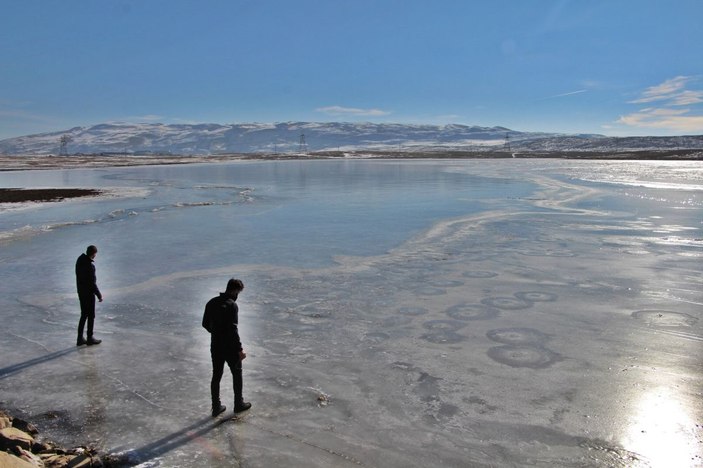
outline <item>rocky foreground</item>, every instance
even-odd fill
[[[95,450],[85,447],[67,448],[61,447],[50,441],[43,440],[39,435],[39,431],[33,424],[0,411],[0,467],[5,468],[86,468],[111,466],[108,460],[102,460]]]

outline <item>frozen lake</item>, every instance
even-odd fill
[[[121,454],[126,465],[173,467],[291,467],[564,466],[703,467],[703,166],[700,162],[521,160],[345,160],[333,161],[238,162],[223,164],[0,173],[0,187],[83,187],[107,189],[113,196],[20,207],[0,206],[0,310],[3,325],[0,346],[0,405],[36,423],[44,435],[66,445],[91,443],[108,452]],[[253,407],[242,419],[222,423],[209,417],[209,336],[200,326],[204,304],[234,275],[247,285],[240,299],[240,333],[249,356],[244,362],[244,392]],[[106,301],[97,305],[96,330],[101,346],[75,348],[79,310],[73,271],[75,260],[88,244],[98,245],[97,274]],[[232,383],[226,372],[222,386],[222,401],[231,409]]]

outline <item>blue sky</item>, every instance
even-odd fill
[[[0,139],[114,121],[178,123],[224,123],[304,121],[356,121],[503,126],[516,130],[617,135],[664,135],[703,134],[703,0],[277,0],[0,0]]]

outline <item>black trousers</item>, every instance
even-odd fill
[[[93,332],[95,313],[95,302],[96,298],[94,294],[79,294],[81,314],[78,327],[78,338],[82,338],[84,328],[87,320],[87,336],[89,340],[93,336]]]
[[[220,384],[224,371],[224,365],[226,362],[232,374],[234,393],[234,402],[235,406],[243,402],[243,388],[242,367],[239,355],[239,350],[232,348],[211,346],[211,354],[213,370],[211,384],[211,395],[213,408],[220,405]]]

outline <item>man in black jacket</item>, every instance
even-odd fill
[[[243,388],[242,368],[241,361],[247,357],[243,349],[238,332],[238,306],[236,302],[238,295],[244,288],[243,281],[233,278],[228,281],[226,291],[218,296],[211,299],[206,305],[202,325],[211,335],[211,354],[213,370],[211,384],[212,416],[215,417],[227,409],[220,401],[220,382],[223,375],[225,361],[227,363],[233,376],[234,398],[234,413],[243,412],[251,407],[251,403],[244,402],[242,394]]]
[[[80,255],[76,262],[75,268],[77,287],[81,311],[81,316],[79,321],[78,330],[77,347],[85,344],[90,345],[98,345],[101,341],[93,337],[93,330],[95,314],[95,297],[102,303],[103,297],[97,285],[95,269],[93,262],[97,253],[97,249],[93,244],[86,248],[86,253]],[[87,320],[87,340],[83,338],[83,331]]]

